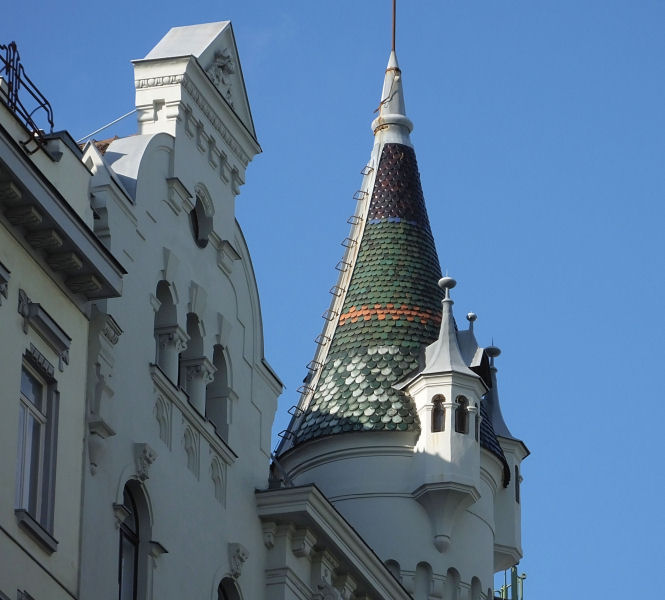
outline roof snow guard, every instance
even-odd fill
[[[294,445],[321,437],[345,432],[390,430],[417,431],[420,423],[411,397],[391,386],[417,368],[421,348],[437,339],[441,316],[441,292],[436,284],[441,272],[427,214],[414,150],[409,146],[397,143],[386,143],[383,147],[357,260],[330,348],[310,402],[293,431]]]

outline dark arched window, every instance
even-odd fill
[[[458,396],[456,401],[457,405],[455,413],[455,431],[459,433],[468,434],[468,411],[469,401],[463,396]]]
[[[137,600],[137,583],[138,567],[140,524],[135,500],[129,488],[125,485],[123,496],[123,507],[127,514],[120,526],[120,548],[118,580],[119,584],[119,600]]]
[[[476,410],[475,415],[475,440],[479,442],[481,417],[479,408],[477,402],[475,405]]]
[[[515,498],[517,503],[520,503],[520,483],[521,477],[519,472],[519,468],[516,464],[514,468],[515,476],[514,474],[515,486]]]
[[[147,501],[140,484],[137,480],[129,480],[124,488],[121,511],[124,516],[119,527],[119,557],[118,574],[119,600],[137,600],[145,598],[147,587],[148,549],[151,537],[151,527]]]
[[[218,600],[241,600],[240,594],[233,579],[226,577],[220,583],[218,589]]]
[[[436,395],[432,400],[433,405],[431,419],[431,432],[442,432],[445,428],[445,408],[443,404],[445,400],[444,396],[440,395]]]

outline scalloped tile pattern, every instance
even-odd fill
[[[399,144],[386,144],[382,152],[368,213],[368,218],[347,295],[329,352],[311,402],[294,434],[296,444],[323,436],[353,431],[372,431],[389,430],[416,431],[420,427],[415,407],[410,397],[391,386],[417,368],[421,348],[436,339],[440,325],[442,293],[437,285],[441,273],[424,201],[415,154],[412,148]]]

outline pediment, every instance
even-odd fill
[[[148,54],[144,60],[172,59],[178,57],[193,56],[208,78],[254,138],[256,135],[232,26],[231,21],[218,22],[172,28]]]

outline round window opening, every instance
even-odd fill
[[[205,202],[202,194],[197,191],[196,198],[196,202],[194,207],[189,214],[192,233],[196,244],[201,248],[205,248],[209,241],[209,236],[212,230],[212,210],[206,210],[206,205],[211,203]]]

